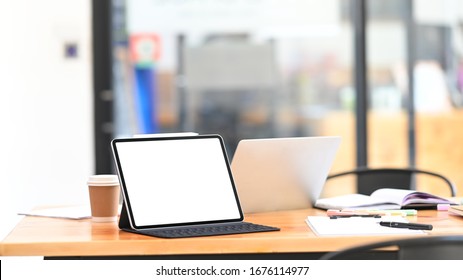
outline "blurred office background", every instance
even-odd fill
[[[462,135],[457,129],[463,122],[462,107],[463,31],[463,1],[346,0],[236,1],[138,1],[112,1],[112,48],[113,122],[115,135],[178,131],[193,131],[201,133],[219,133],[224,136],[231,156],[239,140],[245,138],[339,135],[344,139],[332,171],[348,170],[360,164],[375,167],[401,167],[414,166],[439,172],[463,185],[463,179],[460,175],[463,157]],[[149,100],[151,108],[140,106],[140,100]],[[97,167],[109,168],[104,162],[105,156],[97,163]]]
[[[2,131],[0,168],[2,176],[2,212],[12,213],[21,208],[42,204],[82,203],[87,201],[86,177],[91,174],[114,172],[109,146],[109,139],[143,133],[190,131],[222,134],[231,158],[240,138],[340,135],[343,140],[332,171],[341,171],[360,165],[375,167],[401,167],[414,166],[439,172],[455,181],[459,194],[463,193],[463,108],[463,0],[287,0],[178,1],[174,0],[16,1],[0,0],[0,31],[3,36],[0,48],[0,119]]]

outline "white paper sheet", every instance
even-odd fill
[[[91,210],[89,205],[80,205],[78,206],[73,206],[53,207],[42,209],[36,209],[28,211],[24,211],[17,214],[21,215],[33,216],[50,217],[56,218],[77,219],[83,219],[91,217]]]
[[[425,234],[426,231],[387,227],[379,225],[379,221],[385,221],[408,222],[406,218],[395,216],[384,217],[379,218],[367,217],[355,217],[331,219],[327,216],[307,216],[306,222],[315,233],[316,234],[322,236],[328,236],[330,235],[335,236],[358,235],[371,235],[406,234],[404,235],[413,234]]]

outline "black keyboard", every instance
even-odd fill
[[[278,231],[279,228],[245,222],[240,222],[238,223],[231,223],[223,224],[194,226],[163,229],[142,230],[136,231],[131,231],[142,234],[159,237],[168,238],[179,238],[190,237],[209,236],[218,235],[235,234],[257,232],[274,231]]]

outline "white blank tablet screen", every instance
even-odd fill
[[[227,163],[222,150],[220,140],[216,138],[199,138],[197,139],[184,139],[117,142],[116,146],[123,178],[124,178],[126,191],[130,202],[135,226],[140,227],[147,226],[235,219],[240,219],[240,212],[227,167]]]

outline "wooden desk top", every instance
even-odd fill
[[[0,255],[7,256],[118,256],[167,255],[203,254],[288,253],[306,252],[310,253],[335,251],[345,247],[371,242],[403,237],[395,235],[369,236],[348,236],[326,237],[316,236],[305,223],[306,216],[325,215],[325,211],[313,209],[251,214],[246,215],[246,221],[280,227],[282,231],[272,232],[175,239],[164,239],[124,232],[119,230],[116,223],[92,223],[90,219],[78,220],[72,220],[36,217],[25,217],[0,244]],[[435,226],[429,235],[456,235],[463,234],[463,217],[454,216],[446,212],[431,210],[420,210],[418,216],[408,219],[412,222],[428,223]]]

